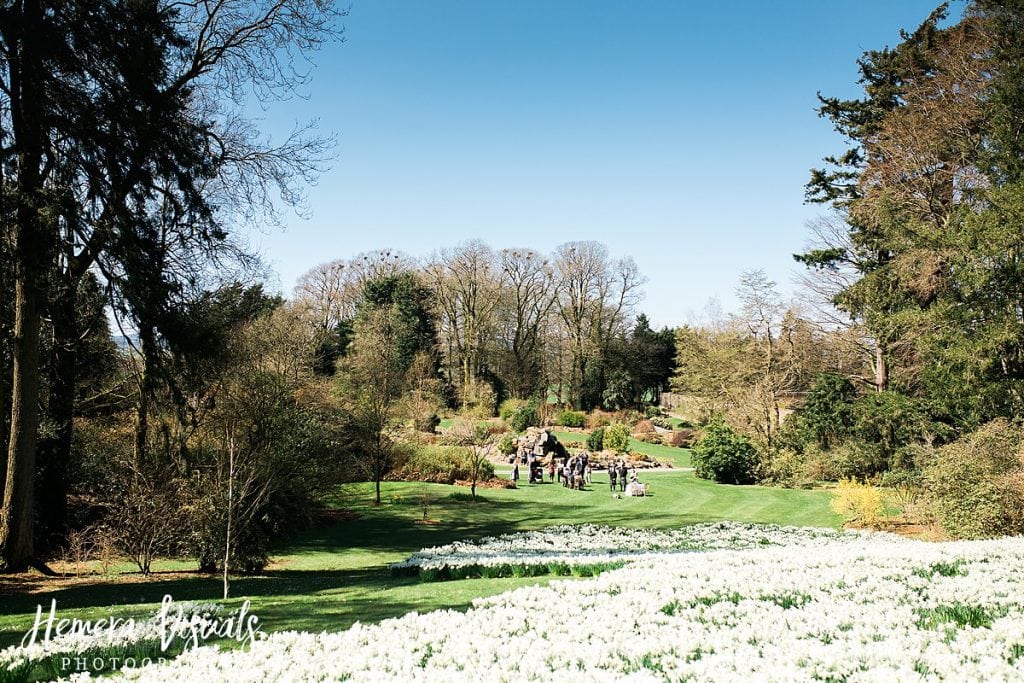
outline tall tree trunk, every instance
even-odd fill
[[[54,434],[41,440],[38,450],[40,479],[36,497],[37,530],[36,539],[42,553],[50,552],[62,544],[67,518],[68,471],[71,455],[77,370],[76,359],[77,334],[76,315],[77,289],[73,283],[64,282],[59,296],[50,304],[50,316],[53,325],[54,357],[52,382],[49,393],[48,419],[55,424]]]
[[[142,367],[141,374],[138,378],[139,400],[136,410],[136,418],[133,453],[137,467],[144,461],[147,449],[149,430],[149,407],[155,388],[156,363],[154,359],[157,352],[155,332],[150,324],[144,322],[139,325],[140,348],[142,355]]]
[[[9,10],[13,15],[2,25],[9,51],[7,62],[10,75],[10,112],[17,162],[14,226],[15,294],[15,317],[10,435],[9,439],[3,504],[0,508],[0,563],[8,571],[22,570],[34,561],[33,534],[34,527],[33,498],[39,413],[40,359],[40,322],[46,290],[46,275],[50,267],[53,237],[40,215],[45,206],[42,195],[42,98],[46,75],[42,64],[43,12],[38,0],[25,0]]]
[[[11,423],[3,506],[0,510],[0,557],[6,570],[17,571],[25,569],[34,557],[33,529],[34,525],[33,500],[38,425],[40,316],[41,312],[39,291],[29,283],[23,273],[19,273],[16,283],[15,305],[16,309],[14,344]]]
[[[875,347],[874,356],[875,386],[876,391],[881,392],[887,390],[889,381],[889,368],[886,357],[885,349],[880,344]]]
[[[225,542],[225,551],[223,565],[223,599],[226,600],[229,596],[229,568],[232,542],[233,502],[233,488],[235,472],[235,447],[233,435],[228,434],[228,445],[229,457],[227,503],[227,516]]]

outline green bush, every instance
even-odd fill
[[[527,402],[520,399],[511,398],[504,401],[500,404],[499,411],[499,417],[503,420],[508,421],[514,412],[527,405]]]
[[[580,428],[585,426],[587,419],[585,413],[576,411],[561,411],[556,418],[556,424],[567,427]]]
[[[983,426],[977,431],[939,449],[934,460],[924,471],[924,484],[932,502],[932,508],[943,527],[952,536],[958,538],[981,538],[1024,533],[1024,433],[1018,425],[999,419]]]
[[[782,448],[774,451],[764,462],[762,468],[762,482],[792,488],[800,487],[804,484],[802,480],[804,471],[803,455],[790,448]]]
[[[644,408],[644,416],[648,418],[652,419],[656,417],[661,417],[663,414],[661,410],[660,406],[653,405],[649,405]]]
[[[737,433],[720,421],[714,421],[705,428],[703,435],[693,448],[692,459],[696,476],[727,484],[748,484],[754,482],[757,463],[757,451],[747,438]]]
[[[510,429],[517,432],[525,431],[528,427],[540,426],[540,420],[536,406],[532,404],[528,404],[517,409],[510,415],[506,422]]]
[[[833,474],[828,479],[841,480],[846,479],[865,480],[874,478],[889,467],[889,463],[882,447],[878,444],[853,439],[842,443],[822,452],[831,459],[830,469]]]
[[[511,455],[515,453],[517,449],[517,440],[514,434],[510,433],[506,433],[501,436],[496,446],[499,453],[506,455]]]
[[[603,450],[603,443],[605,427],[598,427],[593,430],[586,440],[586,446],[589,451],[599,451]]]
[[[793,423],[802,443],[815,442],[823,451],[844,440],[851,434],[854,424],[853,404],[856,397],[856,391],[850,380],[845,377],[831,373],[823,373],[817,376],[815,384],[805,399],[804,404]]]
[[[878,466],[880,471],[888,468],[890,460],[900,448],[915,442],[927,441],[937,437],[941,440],[946,435],[944,426],[932,421],[924,401],[890,391],[869,393],[853,404],[854,434],[865,443],[877,445],[879,457]]]
[[[621,453],[626,451],[629,445],[630,431],[626,425],[617,423],[605,428],[602,442],[604,450],[612,450]]]

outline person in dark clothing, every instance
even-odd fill
[[[617,480],[617,470],[615,464],[610,464],[608,471],[609,475],[610,489],[613,494],[616,490]]]
[[[624,492],[626,489],[627,481],[628,469],[624,460],[620,462],[619,471],[620,491]]]

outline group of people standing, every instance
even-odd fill
[[[611,492],[616,492],[618,485],[618,491],[623,492],[627,491],[627,477],[632,485],[638,484],[638,479],[635,467],[631,470],[628,468],[624,460],[620,460],[616,463],[609,464],[609,482]]]
[[[562,464],[556,467],[553,460],[549,466],[549,474],[554,482],[555,471],[565,487],[579,490],[583,490],[585,484],[592,484],[592,469],[589,461],[590,455],[587,451],[583,451],[579,454],[572,456]]]
[[[577,490],[584,490],[585,485],[592,484],[592,469],[589,452],[585,450],[576,455],[572,455],[565,459],[550,457],[544,462],[541,457],[533,453],[526,453],[510,457],[512,466],[511,479],[518,482],[520,464],[527,465],[529,474],[528,483],[543,483],[545,463],[549,482],[553,483],[557,480],[565,487]],[[624,460],[619,460],[610,464],[608,469],[610,489],[613,493],[617,491],[626,492],[629,487],[639,486],[636,468],[630,469]]]

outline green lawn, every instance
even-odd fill
[[[383,506],[371,506],[372,485],[355,485],[344,488],[334,503],[358,514],[359,519],[309,531],[294,539],[263,576],[234,580],[229,607],[249,598],[264,630],[342,630],[356,621],[371,622],[417,610],[442,608],[465,609],[475,598],[502,592],[518,586],[548,582],[545,578],[474,579],[437,583],[421,583],[415,578],[389,576],[386,566],[421,548],[455,540],[542,527],[558,523],[591,523],[643,527],[666,527],[723,519],[757,522],[838,527],[840,521],[829,509],[827,492],[718,485],[695,478],[691,472],[642,472],[641,479],[650,485],[651,497],[615,499],[610,495],[605,473],[597,473],[591,491],[572,491],[555,484],[527,485],[514,490],[485,490],[483,503],[450,498],[451,492],[468,493],[466,489],[431,484],[385,483]],[[97,585],[74,586],[38,594],[7,593],[0,601],[0,646],[16,643],[30,626],[38,603],[46,610],[52,597],[57,600],[59,617],[137,616],[151,612],[166,592],[178,600],[218,600],[221,589],[219,579],[165,569],[147,580],[130,577]],[[429,523],[422,523],[425,496]]]

